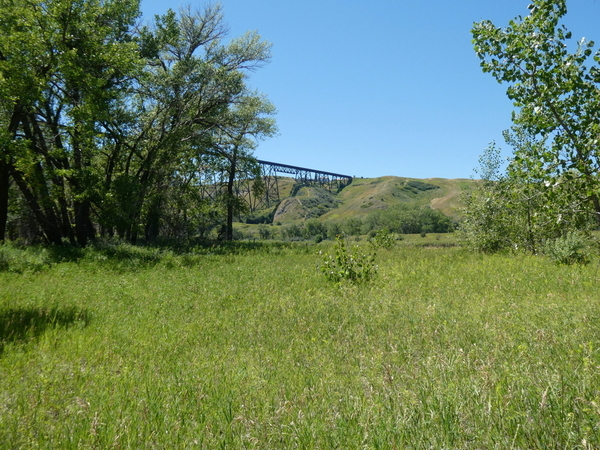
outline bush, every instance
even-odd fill
[[[567,232],[566,234],[558,238],[546,242],[545,247],[545,254],[558,264],[563,264],[567,265],[576,264],[586,264],[590,262],[590,258],[587,244],[583,236],[575,232]]]
[[[391,233],[386,227],[376,232],[375,233],[373,229],[369,234],[371,244],[376,248],[381,248],[390,249],[395,245],[397,238],[395,233]]]
[[[296,224],[293,223],[283,228],[282,227],[281,232],[283,239],[290,240],[300,240],[302,237],[302,228]]]
[[[313,239],[317,236],[322,236],[327,234],[327,228],[324,223],[316,219],[310,219],[305,221],[303,226],[302,233],[302,237],[307,240],[313,238]]]
[[[369,253],[360,252],[360,248],[356,245],[351,253],[348,251],[343,239],[337,238],[335,248],[335,255],[328,254],[324,255],[324,260],[322,265],[321,270],[328,280],[338,282],[345,280],[355,283],[366,282],[372,279],[379,268],[375,264],[375,252]],[[320,251],[319,254],[323,255]]]
[[[326,237],[329,239],[333,240],[335,239],[343,233],[340,224],[337,222],[331,222],[326,224],[327,226],[327,230]]]
[[[258,230],[260,239],[264,240],[271,239],[273,236],[272,230],[267,226],[265,225],[259,225]]]
[[[16,247],[10,244],[5,244],[0,247],[0,271],[20,273],[32,271],[37,272],[49,267],[52,262],[48,250],[42,247],[36,246],[21,248]]]

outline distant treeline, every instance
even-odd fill
[[[339,221],[324,221],[316,219],[309,219],[300,224],[296,223],[282,226],[279,237],[275,230],[265,225],[258,230],[262,239],[279,238],[290,240],[308,239],[335,239],[337,235],[355,236],[368,234],[373,231],[385,229],[393,233],[406,234],[433,233],[443,233],[452,232],[455,228],[455,221],[438,210],[412,205],[400,204],[385,210],[377,210],[362,218],[350,218]]]

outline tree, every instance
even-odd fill
[[[241,173],[248,177],[256,179],[260,177],[260,170],[251,155],[257,140],[273,135],[276,131],[275,122],[270,116],[274,114],[275,110],[272,104],[263,97],[257,94],[249,94],[241,97],[230,109],[223,124],[215,129],[212,144],[208,150],[208,154],[214,155],[225,163],[222,168],[227,177],[225,198],[226,212],[226,220],[224,232],[225,240],[233,240],[233,220],[236,210],[240,208],[243,199],[236,196],[234,190],[234,185],[236,178]]]
[[[472,249],[483,252],[496,252],[509,248],[518,248],[530,236],[523,227],[521,204],[517,199],[518,190],[513,178],[503,173],[503,164],[500,150],[495,143],[491,143],[479,158],[480,167],[474,171],[480,178],[476,181],[472,190],[464,194],[462,199],[465,206],[461,223],[458,231],[461,239]]]
[[[498,28],[487,20],[474,24],[472,30],[474,46],[484,72],[490,73],[500,82],[508,83],[507,95],[518,109],[513,115],[513,122],[545,145],[535,145],[516,154],[513,177],[525,174],[540,182],[536,186],[544,188],[538,193],[549,203],[561,201],[563,206],[571,205],[571,214],[592,214],[600,225],[600,159],[600,66],[600,54],[596,53],[591,61],[594,43],[581,39],[573,52],[569,52],[568,42],[572,36],[559,21],[567,12],[566,0],[533,0],[528,17],[511,20],[507,28]],[[558,215],[561,208],[555,208]]]
[[[547,243],[575,230],[589,229],[591,217],[572,191],[573,185],[567,181],[560,189],[548,189],[547,180],[539,175],[539,171],[531,170],[531,163],[523,164],[523,161],[532,161],[531,156],[547,151],[545,142],[537,139],[520,126],[513,126],[512,129],[504,132],[506,142],[513,147],[514,155],[505,171],[500,155],[500,149],[493,143],[487,148],[479,159],[480,167],[476,172],[480,176],[473,189],[463,196],[465,206],[459,233],[468,246],[476,250],[486,252],[495,252],[507,249],[519,249],[535,254],[540,253]],[[554,179],[558,186],[566,180],[559,176]],[[547,200],[552,193],[552,201]],[[542,163],[538,162],[537,167],[541,167]]]
[[[235,149],[248,144],[241,138],[255,131],[237,131],[249,113],[244,111],[252,96],[248,94],[245,85],[246,72],[257,69],[270,59],[270,44],[261,40],[257,33],[247,33],[225,45],[222,40],[226,33],[221,6],[217,4],[209,6],[199,13],[184,8],[178,15],[170,9],[165,15],[157,17],[153,28],[143,28],[140,34],[141,50],[147,59],[147,67],[138,81],[138,92],[136,98],[137,112],[133,135],[115,133],[123,138],[122,147],[127,149],[113,171],[112,178],[125,180],[125,184],[136,188],[136,202],[128,208],[126,236],[130,241],[136,241],[140,223],[144,223],[146,238],[153,239],[158,234],[166,200],[164,194],[174,177],[190,177],[189,169],[206,160],[202,156],[223,153],[222,148],[237,139]],[[231,142],[224,144],[223,138],[215,139],[215,135],[228,136]],[[246,127],[258,126],[247,121]],[[124,196],[114,196],[125,200]]]
[[[69,0],[65,1],[17,0],[3,3],[0,24],[0,93],[3,101],[0,120],[3,170],[8,172],[34,214],[47,242],[61,244],[63,236],[84,246],[95,233],[91,218],[93,201],[97,188],[93,164],[105,140],[102,121],[111,116],[119,100],[119,96],[138,64],[137,44],[132,40],[131,29],[139,13],[138,1]],[[4,202],[6,185],[2,182],[0,200]],[[4,224],[7,217],[0,216]]]

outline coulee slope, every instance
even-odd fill
[[[376,209],[386,209],[398,204],[404,203],[437,209],[451,217],[456,218],[460,217],[461,201],[461,194],[473,186],[474,181],[470,179],[444,179],[440,178],[418,179],[389,176],[375,178],[358,178],[340,192],[336,194],[321,188],[311,187],[303,187],[297,191],[295,195],[282,200],[275,213],[274,222],[284,223],[318,217],[323,220],[342,220],[354,217],[361,217]]]

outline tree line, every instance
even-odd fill
[[[315,218],[309,219],[302,222],[285,225],[278,231],[264,224],[259,227],[259,236],[263,239],[281,238],[287,240],[313,240],[320,241],[324,239],[334,240],[340,236],[354,236],[367,235],[371,237],[383,230],[389,233],[406,234],[448,233],[454,231],[456,224],[453,220],[438,210],[407,203],[402,203],[383,210],[375,210],[362,217],[352,217],[341,220],[322,221]]]
[[[275,134],[274,107],[263,95],[248,88],[247,75],[270,60],[270,46],[254,31],[226,41],[228,30],[219,4],[196,11],[187,8],[155,17],[150,25],[140,26],[139,0],[12,0],[0,6],[0,242],[9,237],[60,244],[66,241],[83,247],[98,236],[116,236],[133,243],[142,238],[150,241],[162,234],[187,235],[222,224],[223,237],[232,238],[232,216],[244,203],[233,194],[234,179],[240,174],[256,175],[258,168],[251,155],[257,141]],[[220,174],[222,188],[217,199],[202,194],[198,187],[210,179],[214,183],[214,174]]]

